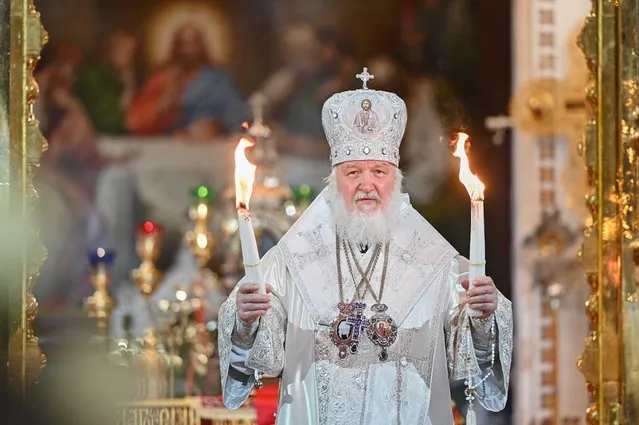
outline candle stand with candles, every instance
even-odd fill
[[[110,266],[112,266],[115,256],[114,251],[99,248],[93,252],[89,253],[89,261],[92,267],[90,279],[95,291],[93,295],[88,297],[85,304],[88,310],[89,316],[95,319],[98,328],[102,336],[106,336],[111,313],[115,306],[115,301],[110,295],[108,291],[111,282],[110,271]]]
[[[206,184],[197,185],[191,192],[188,214],[191,224],[183,238],[185,250],[191,256],[188,260],[188,273],[180,274],[169,284],[170,270],[163,274],[156,265],[164,244],[164,227],[147,220],[138,227],[136,245],[140,263],[131,273],[131,283],[143,301],[130,303],[134,310],[127,315],[133,323],[144,307],[148,313],[150,326],[142,334],[139,329],[116,341],[110,354],[110,360],[123,367],[128,367],[138,380],[137,400],[142,404],[158,398],[170,400],[182,396],[219,394],[219,368],[216,345],[217,339],[217,303],[211,304],[211,295],[219,291],[221,282],[225,279],[228,283],[223,286],[222,297],[245,273],[256,282],[263,283],[260,261],[261,255],[278,241],[315,197],[315,191],[307,185],[292,188],[284,184],[277,163],[277,155],[270,131],[261,118],[261,104],[253,103],[255,120],[239,143],[236,158],[236,185],[225,192],[218,201],[223,215],[218,223],[214,221],[218,198],[214,189]],[[95,317],[100,317],[100,325],[106,329],[110,318],[110,309],[100,307],[113,304],[99,302],[100,294],[92,304]],[[256,166],[247,159],[246,153],[255,159]],[[219,279],[215,271],[218,265],[222,273]],[[101,287],[101,294],[105,293],[106,282]],[[138,409],[133,404],[126,409]],[[184,387],[180,382],[184,377]]]

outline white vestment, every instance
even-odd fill
[[[322,193],[273,249],[263,257],[265,281],[273,285],[272,308],[261,318],[253,339],[236,317],[235,290],[222,306],[219,315],[219,353],[225,406],[232,408],[242,406],[260,374],[281,377],[277,425],[453,425],[449,379],[465,379],[470,372],[472,382],[479,383],[490,363],[491,355],[490,330],[491,320],[484,322],[469,319],[464,308],[459,308],[460,281],[465,261],[431,225],[414,210],[405,196],[402,205],[400,223],[391,240],[386,283],[382,301],[399,327],[396,341],[388,350],[388,360],[379,360],[380,348],[372,344],[365,334],[361,336],[358,352],[341,360],[330,336],[331,322],[338,314],[338,288],[336,266],[335,226],[330,209]],[[497,357],[493,373],[475,389],[477,399],[487,410],[498,411],[506,404],[512,348],[512,315],[510,302],[499,293],[499,304],[493,319],[496,324],[495,352]],[[354,293],[354,284],[341,249],[344,296],[350,302]],[[382,271],[381,258],[371,280],[372,287],[378,291]],[[367,317],[373,314],[369,308],[374,302],[369,294],[365,300]],[[358,260],[365,268],[371,255],[371,249]]]

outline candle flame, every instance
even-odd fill
[[[235,152],[235,176],[236,198],[236,207],[238,208],[242,207],[248,209],[250,199],[255,178],[256,166],[248,161],[245,154],[245,149],[254,146],[255,143],[245,138],[241,138]]]
[[[479,179],[476,174],[472,174],[470,170],[469,161],[465,151],[465,144],[469,137],[468,134],[459,132],[456,142],[456,148],[453,156],[458,157],[460,160],[459,179],[468,192],[471,200],[484,200],[484,192],[485,186]]]

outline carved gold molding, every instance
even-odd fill
[[[639,138],[639,102],[637,90],[639,83],[639,6],[639,0],[627,0],[620,2],[605,0],[593,0],[591,13],[585,23],[580,36],[580,45],[593,78],[587,89],[587,101],[594,113],[585,130],[582,152],[586,165],[587,183],[586,204],[591,215],[586,228],[581,255],[591,292],[586,304],[586,313],[591,325],[591,330],[577,364],[585,378],[592,402],[586,413],[588,424],[639,424],[639,328],[638,289],[637,282],[639,262],[639,202],[638,192],[639,164],[636,152]]]
[[[9,135],[5,159],[2,163],[2,172],[8,179],[2,183],[9,189],[3,193],[2,203],[8,206],[9,222],[21,230],[14,235],[12,265],[14,281],[10,282],[11,312],[10,316],[12,332],[9,343],[9,378],[11,387],[24,396],[31,394],[46,360],[38,344],[38,338],[34,335],[32,323],[36,316],[38,304],[32,293],[32,288],[47,253],[39,240],[39,234],[32,220],[32,213],[38,197],[33,181],[34,172],[39,165],[41,156],[46,148],[46,143],[40,131],[33,109],[39,90],[33,74],[40,57],[40,52],[48,38],[32,0],[9,0],[9,22],[1,22],[10,27],[10,71],[1,78],[9,78]]]
[[[138,425],[142,424],[153,425],[197,425],[205,421],[213,425],[257,425],[257,411],[252,407],[243,407],[232,411],[222,407],[204,407],[200,398],[185,398],[183,399],[169,399],[149,400],[119,405],[119,416],[116,422],[117,425]]]

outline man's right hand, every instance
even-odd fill
[[[266,294],[262,294],[258,293],[259,285],[252,283],[244,283],[239,287],[236,299],[237,310],[240,320],[247,325],[251,325],[266,313],[271,307],[270,298],[270,294],[273,288],[268,284],[266,284]]]

